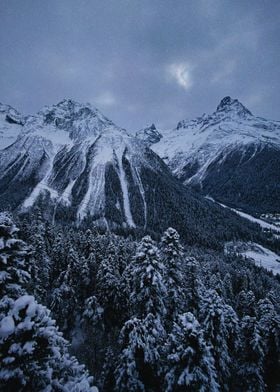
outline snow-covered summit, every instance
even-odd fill
[[[6,147],[14,142],[21,131],[25,122],[26,118],[11,106],[0,103],[0,150]]]
[[[9,105],[4,104],[0,103],[0,114],[1,118],[11,124],[13,124],[24,125],[25,119],[26,118],[22,115],[15,109]]]
[[[162,138],[152,146],[152,149],[161,156],[165,158],[173,170],[179,175],[185,165],[191,161],[195,161],[202,165],[204,170],[221,151],[232,148],[238,145],[241,147],[252,143],[257,144],[263,143],[264,144],[271,143],[280,146],[280,123],[253,116],[249,110],[241,103],[236,99],[226,97],[221,100],[216,111],[209,115],[204,114],[193,120],[182,120],[172,132],[168,131],[162,131]]]
[[[162,135],[157,129],[155,125],[156,124],[151,124],[151,125],[140,130],[136,132],[136,137],[146,142],[149,146],[155,143],[159,142],[162,137]]]
[[[81,141],[89,137],[96,137],[105,130],[114,128],[120,130],[113,122],[106,117],[96,108],[89,103],[83,104],[74,101],[70,99],[64,99],[63,101],[51,106],[46,106],[34,116],[29,117],[25,125],[25,132],[40,132],[45,130],[47,133],[55,131],[59,139],[61,139],[61,131],[66,133],[69,135],[65,135],[65,140],[70,137],[70,140],[79,140]]]
[[[245,106],[236,99],[233,99],[229,96],[225,96],[221,101],[218,106],[216,111],[219,112],[230,113],[234,113],[237,115],[245,117],[247,116],[251,116],[252,114]]]

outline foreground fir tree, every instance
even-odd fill
[[[165,338],[165,332],[161,324],[160,319],[149,313],[147,317],[142,320],[134,318],[126,322],[120,334],[120,341],[122,349],[118,362],[118,366],[115,373],[116,381],[116,391],[128,391],[132,392],[161,390],[160,373],[160,368],[161,358],[160,351]]]
[[[260,330],[256,318],[248,316],[245,316],[241,322],[241,332],[239,349],[238,354],[238,365],[235,386],[235,391],[262,392],[266,390],[263,376],[264,376],[263,364],[264,360],[264,348],[262,339],[260,334]]]
[[[234,356],[236,353],[238,345],[238,318],[231,306],[225,304],[215,290],[207,290],[204,294],[201,307],[200,318],[204,332],[204,336],[207,343],[208,343],[215,362],[215,367],[217,371],[218,378],[225,391],[230,390],[231,380],[235,365]]]
[[[1,300],[0,342],[1,362],[0,379],[0,386],[1,390],[12,391],[25,391],[62,390],[63,388],[68,391],[90,391],[91,378],[88,375],[83,366],[79,365],[76,359],[68,354],[68,345],[55,325],[55,321],[50,318],[50,312],[44,306],[37,304],[33,296],[23,295],[15,301],[9,303],[8,312],[6,307],[4,315]]]
[[[83,366],[79,365],[76,359],[68,354],[68,345],[55,325],[55,321],[51,319],[49,310],[35,301],[34,297],[27,295],[24,288],[30,276],[26,270],[28,265],[28,248],[24,242],[15,238],[16,229],[10,217],[5,213],[0,213],[0,269],[1,286],[0,317],[0,391],[57,391],[62,390],[80,392],[93,391],[91,384],[92,380],[88,375]]]
[[[258,301],[257,311],[259,319],[260,334],[261,334],[264,346],[264,381],[267,386],[268,390],[277,391],[280,389],[280,318],[275,309],[275,308],[270,299],[266,298]]]
[[[198,322],[192,313],[186,313],[178,317],[178,322],[174,324],[173,330],[169,337],[166,348],[167,354],[167,372],[165,377],[166,383],[166,391],[169,392],[214,392],[220,390],[217,381],[217,376],[213,358],[209,349],[203,337],[203,331]]]
[[[3,301],[5,297],[15,299],[19,297],[20,295],[25,293],[24,287],[26,287],[30,279],[30,272],[31,268],[30,259],[31,250],[22,240],[15,238],[18,231],[11,218],[7,213],[0,213],[0,297]]]

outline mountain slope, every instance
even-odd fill
[[[257,237],[262,235],[254,224],[248,223],[233,213],[222,208],[187,190],[180,181],[175,178],[161,159],[143,142],[117,126],[90,105],[82,105],[67,99],[55,105],[45,108],[36,115],[25,118],[20,134],[14,143],[0,151],[0,205],[2,209],[9,208],[25,213],[38,204],[50,219],[68,222],[82,222],[85,218],[107,228],[137,228],[158,232],[172,226],[179,230],[188,242],[218,247],[221,242],[235,238],[251,238],[253,232]]]
[[[225,97],[218,106],[216,111],[210,115],[204,115],[194,120],[179,122],[175,130],[161,132],[163,137],[155,144],[151,148],[166,161],[172,171],[180,180],[207,195],[224,203],[239,207],[252,213],[279,212],[280,199],[280,122],[267,120],[255,116],[237,100]]]

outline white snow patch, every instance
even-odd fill
[[[87,191],[79,207],[77,215],[79,220],[81,220],[85,217],[91,200],[94,202],[90,209],[92,214],[93,214],[99,210],[102,204],[103,200],[103,194],[105,182],[105,169],[103,164],[98,164],[98,166],[92,166],[88,179],[89,180],[88,187]]]
[[[13,333],[15,329],[15,325],[14,320],[12,316],[7,316],[3,318],[0,323],[0,338],[3,339],[7,338],[7,337]]]
[[[136,177],[138,184],[142,199],[143,203],[144,211],[144,227],[146,230],[147,222],[147,206],[145,198],[145,192],[141,179],[139,172],[137,168],[137,166],[135,169]]]
[[[36,309],[37,305],[33,296],[28,295],[24,295],[20,297],[15,301],[13,309],[13,316],[17,318],[20,311],[25,308],[27,307],[26,314],[27,315],[30,317],[34,316]]]
[[[47,184],[52,172],[54,159],[55,158],[55,154],[53,154],[53,155],[49,157],[49,167],[45,175],[41,181],[37,184],[31,193],[24,202],[23,204],[23,208],[28,208],[32,206],[39,195],[41,191],[47,191],[50,193],[50,197],[53,199],[57,199],[59,196],[57,191],[49,187]]]
[[[74,143],[73,142],[70,138],[69,134],[70,133],[66,131],[58,128],[52,125],[45,126],[41,126],[36,123],[31,125],[30,129],[29,127],[28,129],[28,133],[42,137],[52,142],[53,144],[58,146],[63,145],[67,145],[70,147],[72,147]]]
[[[76,179],[72,180],[70,180],[69,183],[63,192],[61,196],[59,201],[60,201],[64,202],[67,206],[71,205],[71,203],[70,198],[73,187],[76,181]]]
[[[131,227],[136,227],[131,214],[129,197],[128,190],[127,182],[125,176],[125,172],[123,168],[122,158],[123,154],[120,150],[118,154],[116,151],[117,162],[118,160],[119,172],[119,176],[123,197],[124,210],[127,224]]]
[[[280,256],[268,249],[258,244],[253,242],[245,243],[237,242],[236,244],[230,243],[226,244],[225,249],[225,253],[229,253],[233,252],[254,261],[256,265],[262,267],[276,275],[280,274]]]

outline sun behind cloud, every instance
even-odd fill
[[[191,67],[189,63],[185,63],[181,62],[182,63],[173,63],[167,66],[167,73],[169,77],[177,82],[177,84],[187,90],[191,88],[193,84],[193,81],[191,75]]]

